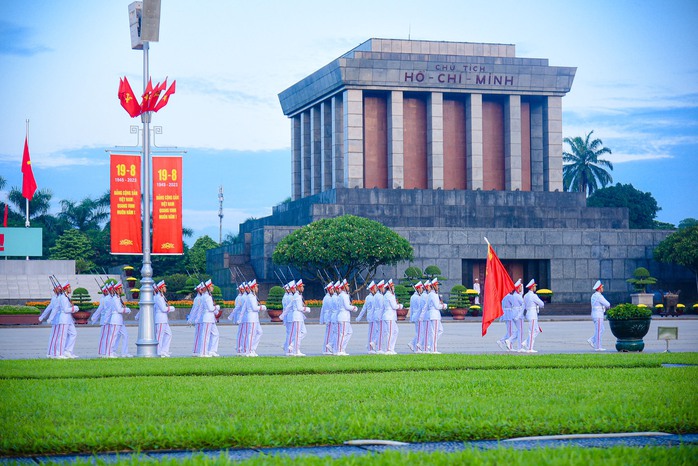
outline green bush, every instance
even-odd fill
[[[395,294],[397,302],[405,307],[409,307],[410,303],[411,294],[410,292],[410,288],[404,285],[399,284],[395,286]]]
[[[93,303],[88,291],[84,288],[80,287],[74,290],[71,298],[74,304],[78,306],[81,311],[88,311],[94,309]]]
[[[633,278],[627,279],[626,281],[634,286],[635,290],[639,292],[645,293],[647,285],[651,285],[656,284],[657,280],[655,278],[651,277],[649,272],[645,267],[639,267],[635,269],[633,274]]]
[[[458,308],[467,309],[470,305],[470,300],[467,294],[468,289],[464,286],[459,284],[451,288],[448,306],[451,308]]]
[[[282,287],[277,285],[272,287],[269,291],[266,302],[267,309],[274,310],[282,310],[282,301],[285,291]]]
[[[31,306],[7,305],[0,305],[0,315],[7,315],[30,314],[37,314],[37,315],[41,313],[37,307]]]
[[[620,320],[643,319],[647,319],[651,318],[652,310],[646,307],[640,307],[634,304],[624,303],[611,308],[606,312],[607,320]]]

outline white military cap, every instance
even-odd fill
[[[527,289],[530,289],[532,286],[536,285],[535,279],[531,279],[529,283],[526,286]]]
[[[593,290],[595,291],[599,289],[602,285],[601,281],[599,280],[598,279],[594,285]]]

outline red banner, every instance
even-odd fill
[[[111,154],[110,167],[110,201],[111,223],[111,254],[142,254],[141,176],[140,164],[141,160],[139,155],[127,155]]]
[[[152,157],[153,185],[153,233],[152,250],[154,254],[183,254],[182,227],[182,157]]]

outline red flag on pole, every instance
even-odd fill
[[[151,79],[149,79],[145,90],[142,96],[141,105],[140,103],[141,113],[149,111],[150,104],[150,100],[152,97],[153,89]]]
[[[501,302],[504,297],[514,289],[514,284],[492,247],[488,241],[488,250],[486,266],[486,271],[482,323],[482,336],[486,335],[487,329],[492,322],[503,315]]]
[[[176,87],[176,79],[167,90],[163,96],[155,106],[154,105],[153,111],[156,112],[162,108],[168,103],[169,99],[170,96],[175,93]]]
[[[25,137],[25,141],[21,171],[23,175],[22,196],[30,201],[37,189],[37,185],[34,176],[29,153],[27,137]]]
[[[155,107],[160,96],[167,86],[167,77],[163,83],[158,83],[154,88],[151,94],[148,104],[148,111],[153,111]]]
[[[131,117],[135,117],[140,115],[141,111],[140,106],[134,95],[133,91],[126,77],[124,77],[122,81],[120,78],[120,83],[118,95],[120,101],[122,106],[128,113]]]

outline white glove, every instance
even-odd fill
[[[266,311],[267,309],[268,308],[264,305],[261,306],[261,311]]]
[[[174,306],[168,306],[168,312],[170,312],[170,313],[175,311],[175,310]]]
[[[353,312],[357,312],[358,311],[358,307],[354,306],[353,307]]]
[[[309,313],[310,312],[310,308],[308,307],[304,307],[304,311],[305,313]]]
[[[216,312],[220,310],[220,305],[215,305],[214,308]]]

